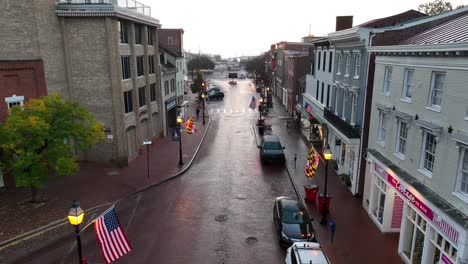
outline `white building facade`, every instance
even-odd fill
[[[375,47],[370,50],[376,54],[374,87],[371,114],[363,204],[371,219],[382,232],[400,232],[398,252],[405,263],[468,263],[468,133],[468,26],[468,15],[463,15],[402,42],[397,46]]]

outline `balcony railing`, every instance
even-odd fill
[[[339,117],[334,114],[329,108],[324,108],[324,116],[327,120],[329,122],[335,127],[338,129],[345,135],[349,138],[360,138],[360,126],[355,125],[351,125]]]
[[[139,2],[134,0],[57,0],[57,4],[64,5],[100,5],[110,5],[122,7],[147,16],[151,16],[151,9],[150,7]]]

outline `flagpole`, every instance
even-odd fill
[[[80,233],[96,221],[96,220],[104,215],[115,207],[115,204],[112,205],[112,206],[107,209],[97,217],[96,217],[89,223],[83,228],[80,231]]]

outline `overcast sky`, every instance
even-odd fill
[[[354,16],[353,26],[374,19],[394,15],[412,9],[417,10],[419,4],[433,1],[431,0],[390,0],[386,1],[372,0],[328,0],[324,1],[302,0],[281,1],[277,0],[237,0],[233,1],[213,0],[199,0],[195,1],[167,0],[163,1],[151,0],[137,0],[151,6],[152,16],[160,20],[163,28],[184,28],[184,47],[185,51],[219,54],[224,58],[228,57],[257,55],[269,50],[271,44],[283,41],[299,42],[303,36],[311,34],[317,36],[325,36],[335,30],[335,22],[336,16],[350,15]],[[451,0],[453,7],[467,3],[460,0]]]

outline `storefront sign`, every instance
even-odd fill
[[[443,254],[442,255],[442,259],[441,257],[442,263],[447,264],[453,264],[451,260]]]
[[[167,107],[166,105],[167,110],[168,110],[175,106],[176,103],[175,100],[167,104]]]
[[[407,189],[408,188],[392,176],[384,169],[377,164],[377,162],[373,161],[373,168],[374,172],[384,179],[397,191],[404,197],[406,201],[410,203],[415,207],[431,222],[444,234],[458,246],[458,240],[459,232],[439,216],[423,202],[410,191]]]

